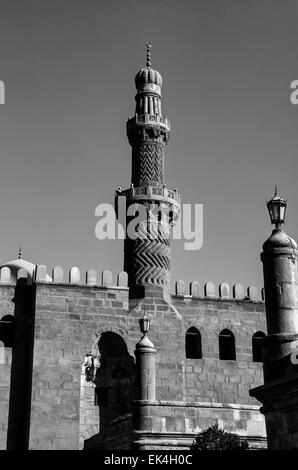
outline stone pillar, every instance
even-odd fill
[[[289,356],[298,346],[298,309],[297,286],[297,247],[296,242],[287,235],[282,228],[278,228],[272,231],[271,237],[264,243],[261,258],[263,265],[265,297],[266,316],[268,337],[265,341],[264,356],[264,377],[265,381],[276,379],[285,376],[289,373],[294,372]]]
[[[156,388],[155,381],[155,360],[156,350],[153,344],[145,334],[137,344],[135,352],[136,360],[136,389],[135,396],[136,400],[155,401],[156,397],[155,392]]]
[[[136,361],[136,372],[135,395],[135,400],[133,404],[133,435],[134,435],[132,447],[138,450],[148,450],[148,434],[150,436],[154,429],[155,417],[154,419],[156,394],[155,375],[155,359],[156,351],[153,344],[149,339],[145,333],[144,335],[138,343],[137,343],[135,351]]]
[[[250,390],[250,395],[258,399],[263,405],[260,411],[265,415],[268,447],[270,449],[298,449],[298,316],[297,281],[297,243],[287,235],[280,224],[272,233],[269,239],[264,243],[261,258],[263,264],[267,329],[268,335],[263,341],[263,351],[264,385]]]

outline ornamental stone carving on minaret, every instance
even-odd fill
[[[135,114],[127,121],[127,134],[132,150],[131,185],[129,189],[122,191],[122,195],[126,195],[126,203],[127,209],[141,207],[145,212],[144,222],[139,224],[137,237],[132,238],[127,236],[124,243],[124,269],[128,274],[128,281],[129,287],[152,285],[163,287],[168,287],[170,282],[170,236],[173,223],[180,211],[180,196],[177,191],[169,190],[164,183],[164,159],[165,147],[169,139],[170,131],[170,123],[167,117],[162,115],[161,104],[161,96],[162,78],[160,73],[151,67],[151,44],[147,42],[147,56],[146,65],[136,74],[135,81],[137,92],[135,97],[136,103]],[[135,216],[136,210],[133,214],[127,217],[127,226]],[[156,211],[157,217],[152,217],[153,207]]]

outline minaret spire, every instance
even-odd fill
[[[132,238],[128,229],[124,245],[124,270],[128,273],[130,292],[133,295],[153,285],[163,289],[169,286],[170,278],[170,235],[173,221],[176,217],[180,208],[180,196],[177,191],[168,189],[164,183],[164,151],[170,135],[170,123],[167,117],[162,115],[161,106],[161,96],[162,78],[160,73],[151,67],[151,43],[147,42],[147,65],[139,71],[135,78],[137,93],[135,97],[136,103],[135,115],[127,121],[127,136],[132,149],[132,165],[131,184],[129,189],[121,192],[126,195],[127,213],[127,226],[137,216],[135,208],[137,204],[143,220],[138,224],[138,231],[137,236]]]
[[[151,50],[152,44],[151,42],[147,42],[146,44],[147,50],[147,54],[146,67],[152,68],[151,67]]]

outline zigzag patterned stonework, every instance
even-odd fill
[[[152,222],[150,213],[154,211],[151,207],[158,204],[159,214],[148,234],[139,227],[139,238],[133,240],[128,232],[124,245],[124,268],[128,275],[128,283],[132,293],[143,293],[143,289],[138,288],[149,284],[168,288],[170,277],[169,269],[170,259],[170,249],[169,236],[170,232],[169,221],[162,223],[163,215],[166,219],[172,211],[172,203],[167,191],[163,191],[164,179],[164,150],[170,135],[170,123],[166,116],[161,115],[161,92],[162,80],[159,72],[154,73],[149,61],[145,69],[141,70],[136,80],[137,90],[135,115],[127,120],[127,134],[129,143],[132,148],[132,165],[131,186],[129,191],[125,191],[127,208],[136,203],[146,207],[148,218],[143,222],[145,227]],[[127,229],[130,225],[131,218],[127,216]],[[136,193],[131,187],[137,188]],[[135,292],[133,287],[138,286]]]
[[[139,233],[139,237],[135,240],[127,238],[124,245],[125,255],[125,259],[124,270],[128,273],[129,281],[129,285],[136,285],[153,284],[161,286],[168,286],[170,281],[170,256],[169,231],[168,227],[161,224],[154,224],[151,228],[150,233],[145,234],[140,228]]]
[[[139,186],[153,182],[163,184],[164,162],[164,149],[162,145],[157,143],[141,143],[133,147],[132,158],[132,182],[135,186]]]

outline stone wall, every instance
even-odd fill
[[[10,379],[11,357],[11,348],[4,348],[4,360],[0,364],[0,450],[5,450],[7,442],[7,433],[8,417],[9,401]]]
[[[251,395],[257,397],[263,404],[261,409],[266,418],[267,441],[269,450],[298,450],[298,373],[296,372],[287,377],[283,377],[279,379],[266,383],[259,387],[250,390]],[[295,356],[298,354],[294,352]]]
[[[6,449],[7,439],[8,416],[9,404],[10,378],[11,368],[11,360],[12,352],[10,347],[6,347],[0,337],[0,355],[1,353],[0,362],[0,450]],[[14,285],[0,285],[0,320],[7,315],[14,315],[14,303],[11,301],[14,297]]]
[[[111,272],[103,272],[100,286],[95,272],[88,271],[85,284],[81,280],[79,270],[73,267],[69,274],[69,282],[64,281],[61,267],[53,270],[53,282],[45,282],[46,268],[39,265],[35,278],[36,298],[34,310],[34,340],[30,432],[29,449],[81,449],[85,446],[92,447],[92,442],[99,446],[105,441],[109,445],[115,445],[113,438],[116,430],[130,429],[131,413],[123,417],[110,415],[111,426],[104,422],[106,411],[94,403],[95,384],[86,380],[83,367],[85,355],[94,349],[103,333],[109,331],[121,336],[127,345],[128,355],[133,364],[135,346],[140,338],[139,320],[145,310],[151,321],[149,336],[156,349],[156,395],[158,412],[154,421],[154,432],[169,434],[184,434],[189,441],[198,430],[216,422],[243,435],[249,434],[251,439],[265,437],[263,418],[257,411],[259,403],[248,395],[248,388],[262,384],[262,363],[253,363],[251,344],[253,334],[257,331],[266,331],[263,301],[256,296],[256,292],[251,288],[240,299],[239,288],[234,288],[232,298],[228,297],[226,286],[220,286],[218,296],[210,283],[206,285],[204,293],[200,293],[196,284],[191,285],[191,294],[185,293],[185,286],[180,280],[171,305],[155,292],[147,292],[145,299],[129,299],[125,273],[120,274],[114,287]],[[236,342],[236,361],[223,361],[218,358],[218,334],[224,328],[230,329],[234,334]],[[185,333],[193,325],[200,331],[202,342],[202,359],[185,359]],[[0,295],[4,300],[6,286],[0,286]],[[122,448],[128,445],[123,437]],[[168,415],[172,407],[174,415]]]
[[[252,361],[252,335],[259,331],[266,332],[264,309],[264,304],[259,301],[215,298],[201,299],[174,296],[173,304],[182,316],[184,325],[184,334],[189,327],[196,327],[201,334],[202,348],[202,359],[186,359],[182,351],[184,376],[184,387],[183,398],[188,401],[206,401],[223,403],[258,404],[256,400],[248,396],[248,389],[254,384],[260,385],[263,380],[263,374],[262,363]],[[236,360],[219,360],[219,334],[223,329],[227,329],[234,333],[236,349]]]
[[[86,385],[82,376],[82,367],[85,356],[92,348],[102,332],[113,331],[119,334],[127,341],[129,327],[133,322],[124,313],[123,304],[127,302],[128,293],[126,288],[110,289],[103,287],[54,284],[49,285],[38,283],[36,294],[35,333],[35,340],[33,370],[30,448],[55,449],[79,449],[79,436],[87,439],[90,427],[94,426],[93,431],[98,429],[99,422],[98,407],[91,404],[95,397],[91,395],[86,399],[88,394],[80,389]]]
[[[136,404],[138,418],[134,422],[134,448],[142,450],[148,450],[157,449],[161,450],[169,448],[174,449],[189,449],[197,434],[206,429],[212,425],[217,424],[230,432],[237,433],[240,437],[248,439],[251,448],[261,448],[266,446],[265,429],[264,421],[258,406],[248,405],[214,403],[200,402],[184,402],[158,401],[154,403],[140,403]]]

